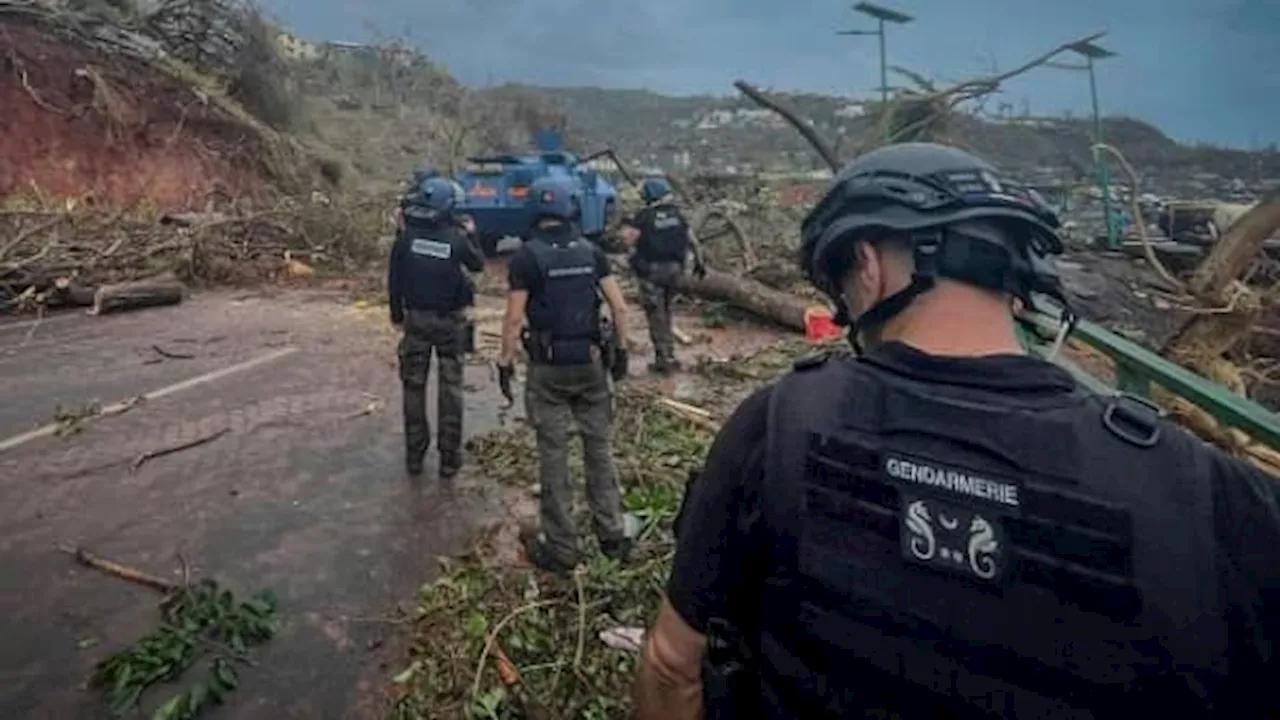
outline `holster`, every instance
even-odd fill
[[[704,704],[704,717],[708,720],[738,720],[761,717],[760,709],[759,676],[756,670],[754,657],[740,630],[728,620],[717,617],[710,620],[707,627],[707,649],[703,656],[702,673]]]
[[[596,343],[590,338],[555,339],[549,332],[526,330],[522,334],[521,341],[531,363],[551,365],[573,365],[588,364],[592,362],[592,348]]]
[[[458,324],[459,338],[458,336],[459,347],[464,354],[475,352],[475,334],[476,330],[475,323],[470,320],[464,320]]]
[[[648,260],[644,258],[637,252],[633,252],[629,259],[629,264],[633,272],[637,278],[644,279],[648,277],[650,269],[650,264]]]
[[[615,329],[611,321],[606,318],[602,318],[600,325],[600,340],[601,356],[605,370],[611,370],[614,366],[616,361],[619,342]]]

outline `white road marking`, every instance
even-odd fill
[[[87,317],[82,313],[69,312],[45,317],[41,319],[38,319],[0,324],[0,332],[8,330],[28,328],[35,325],[47,324],[78,317]]]
[[[206,373],[102,408],[98,414],[85,419],[90,419],[118,414],[128,410],[143,402],[157,399],[277,360],[298,351],[298,348],[288,347],[224,368]],[[55,422],[9,438],[0,442],[0,453],[35,439],[48,436],[56,432],[59,425]]]

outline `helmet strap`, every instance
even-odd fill
[[[863,351],[860,337],[862,333],[880,328],[890,319],[903,311],[915,298],[933,288],[938,274],[938,258],[945,230],[939,229],[913,236],[913,257],[914,267],[912,279],[908,286],[874,304],[858,317],[850,322],[849,338],[854,348],[860,355]]]

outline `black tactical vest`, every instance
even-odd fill
[[[531,295],[527,313],[533,342],[540,357],[534,357],[535,361],[561,365],[591,363],[591,346],[598,341],[600,330],[600,305],[595,248],[581,236],[568,241],[553,241],[535,236],[528,244],[541,273],[542,285]]]
[[[673,204],[661,204],[643,210],[639,216],[640,232],[636,252],[639,258],[650,263],[665,262],[683,262],[688,248],[688,230],[686,222],[679,210]]]
[[[452,226],[406,217],[405,235],[408,242],[404,275],[406,279],[406,303],[411,309],[441,312],[453,312],[468,306],[474,301],[474,291],[457,255],[458,247],[455,238],[459,231]]]
[[[1201,716],[1223,702],[1227,632],[1216,558],[1207,464],[1150,409],[1131,399],[1106,399],[1063,387],[998,395],[991,390],[920,382],[867,360],[830,360],[784,378],[771,396],[766,480],[761,501],[772,554],[759,612],[760,685],[768,718],[846,717],[887,701],[925,714],[942,707],[954,716],[1024,718]]]

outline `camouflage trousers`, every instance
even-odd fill
[[[645,312],[651,341],[654,347],[655,359],[669,361],[674,359],[675,341],[671,308],[675,293],[674,284],[683,271],[683,264],[672,262],[649,263],[646,274],[639,279],[642,306]]]
[[[624,532],[617,472],[612,456],[613,397],[607,374],[602,365],[597,361],[590,364],[564,365],[530,364],[525,395],[526,414],[535,430],[539,458],[540,506],[540,529],[548,549],[560,559],[575,564],[579,558],[578,537],[572,515],[573,495],[568,458],[570,423],[576,421],[583,448],[587,502],[591,512],[594,532],[603,543],[624,539]]]
[[[403,409],[406,458],[420,461],[430,446],[430,425],[426,410],[426,387],[433,350],[438,361],[437,398],[438,445],[441,473],[455,471],[460,467],[463,405],[463,338],[464,319],[461,313],[440,313],[408,309],[405,316],[404,331],[398,350],[400,375],[403,391]]]

